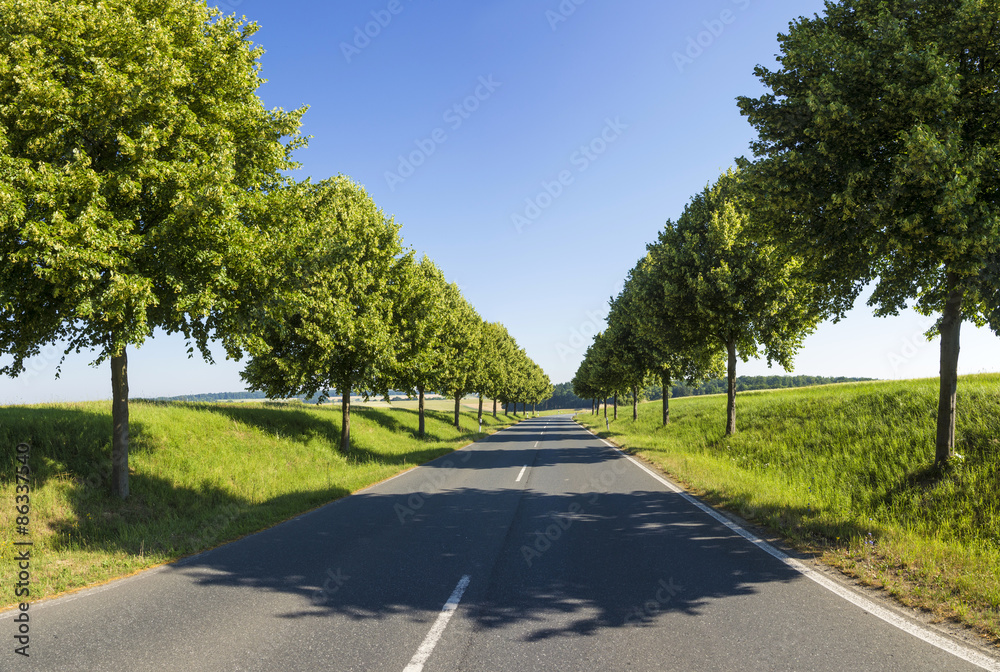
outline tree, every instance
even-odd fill
[[[446,294],[450,291],[443,274],[429,258],[425,257],[418,263],[412,263],[412,257],[406,257],[401,266],[403,280],[397,288],[397,295],[393,300],[395,307],[393,313],[399,335],[398,341],[397,366],[394,376],[393,387],[403,391],[416,392],[418,397],[418,434],[425,437],[425,393],[438,387],[440,373],[445,366],[444,337],[447,326]]]
[[[597,414],[597,400],[600,395],[600,391],[597,387],[594,378],[592,350],[592,344],[588,349],[572,380],[572,389],[574,394],[580,398],[591,399],[592,403],[592,414]]]
[[[501,402],[505,409],[510,397],[511,382],[513,374],[512,363],[518,350],[517,343],[501,323],[488,323],[483,338],[493,342],[485,346],[489,348],[492,354],[485,372],[487,383],[485,391],[493,400],[493,417],[497,418],[497,401]]]
[[[438,391],[441,395],[454,400],[454,426],[460,429],[460,402],[463,397],[473,391],[479,364],[479,347],[483,321],[473,308],[461,294],[456,285],[448,285],[445,294],[444,309],[446,324],[442,337],[442,348],[444,355],[444,364],[437,378],[438,384]]]
[[[735,434],[736,357],[745,361],[763,352],[769,364],[776,361],[787,370],[792,369],[792,359],[806,335],[813,330],[819,318],[812,285],[799,276],[800,261],[781,255],[778,248],[755,237],[750,218],[753,213],[753,199],[739,173],[729,171],[713,186],[706,189],[692,200],[676,224],[668,221],[656,244],[650,247],[663,288],[665,303],[669,305],[677,329],[686,343],[714,345],[726,352],[728,360],[728,396],[726,435]]]
[[[997,198],[1000,146],[1000,108],[996,105],[1000,78],[997,55],[1000,9],[996,1],[849,0],[827,3],[825,15],[793,22],[787,35],[781,35],[780,68],[774,72],[759,66],[755,72],[770,92],[758,98],[740,98],[740,109],[760,134],[753,150],[764,159],[758,169],[764,191],[770,192],[776,232],[802,253],[819,282],[833,290],[828,300],[842,316],[869,282],[876,283],[869,303],[880,316],[896,314],[913,300],[920,313],[942,315],[929,335],[939,334],[941,372],[935,460],[945,465],[953,451],[960,329],[963,320],[1000,326],[985,301],[996,292],[1000,278],[983,270],[997,254],[1000,237],[1000,202]]]
[[[525,402],[532,404],[532,414],[536,414],[537,405],[542,402],[551,397],[553,390],[549,377],[545,374],[543,369],[534,362],[529,360]]]
[[[614,298],[611,302],[612,309],[608,317],[608,326],[605,334],[610,357],[614,363],[616,373],[619,378],[619,384],[632,395],[633,421],[637,420],[637,410],[638,390],[644,387],[651,365],[647,352],[642,349],[639,333],[634,328],[627,316],[620,311],[616,313],[616,304]]]
[[[622,384],[623,375],[619,364],[614,358],[610,347],[609,340],[603,331],[595,335],[593,342],[588,348],[578,373],[584,372],[586,390],[593,392],[598,400],[603,399],[605,416],[607,419],[607,401],[609,397],[615,396],[623,389]]]
[[[386,394],[398,366],[399,335],[392,302],[412,263],[403,252],[397,225],[378,208],[362,187],[342,175],[313,185],[306,183],[299,190],[298,216],[289,216],[285,225],[283,245],[276,245],[272,268],[254,332],[262,334],[262,345],[241,374],[251,389],[264,391],[270,397],[322,394],[327,397],[334,388],[342,398],[341,452],[350,452],[350,405],[352,392]]]
[[[612,307],[613,318],[634,333],[635,345],[647,362],[648,369],[657,376],[662,390],[662,426],[669,425],[669,405],[670,391],[675,380],[681,380],[692,386],[701,380],[718,378],[726,370],[718,351],[703,339],[688,341],[673,312],[673,306],[665,297],[663,284],[656,279],[661,275],[652,254],[647,253],[630,272],[622,291]]]
[[[525,351],[519,347],[515,347],[511,355],[508,367],[509,370],[506,383],[505,398],[505,404],[513,404],[513,412],[516,417],[518,414],[518,404],[523,396],[527,381],[524,364],[527,359]]]
[[[256,92],[261,83],[258,59],[264,51],[250,41],[257,28],[190,0],[0,0],[0,179],[4,213],[0,220],[0,349],[14,358],[1,372],[17,376],[41,344],[64,342],[66,352],[95,349],[97,364],[110,359],[113,395],[112,490],[122,498],[128,497],[128,402],[127,347],[141,345],[157,328],[182,334],[211,362],[207,343],[212,334],[228,339],[227,352],[238,350],[240,335],[220,332],[226,312],[236,301],[232,279],[253,263],[256,233],[246,214],[263,195],[284,183],[281,172],[294,167],[289,154],[305,142],[297,135],[302,111],[265,110]]]
[[[514,342],[504,326],[500,323],[484,323],[480,345],[480,364],[477,368],[473,383],[473,389],[479,396],[479,406],[478,421],[482,422],[484,396],[493,399],[493,417],[497,415],[497,399],[502,395],[509,365],[509,358],[515,346]]]
[[[517,413],[517,403],[521,400],[526,384],[526,363],[528,359],[524,350],[517,345],[516,340],[511,337],[506,343],[504,352],[503,383],[498,387],[499,398],[505,408],[505,416],[509,411],[509,406],[513,403],[515,417]]]
[[[540,403],[551,395],[551,385],[543,370],[532,360],[522,348],[517,347],[516,342],[510,339],[511,346],[510,355],[507,360],[507,372],[500,398],[505,405],[514,403],[514,414],[518,415],[517,405],[521,404],[523,413],[527,416],[527,405]]]

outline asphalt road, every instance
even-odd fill
[[[565,417],[531,419],[468,448],[271,529],[178,563],[95,589],[31,606],[31,660],[12,654],[11,637],[0,655],[0,669],[133,671],[194,670],[424,671],[629,670],[973,671],[983,669],[894,626],[838,596],[750,542]],[[0,615],[0,632],[15,633],[11,612]]]

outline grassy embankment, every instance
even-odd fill
[[[125,575],[205,549],[272,525],[477,440],[475,411],[463,408],[461,432],[451,425],[451,413],[427,411],[427,438],[416,437],[417,415],[413,410],[394,408],[355,408],[352,413],[352,450],[346,455],[339,453],[340,406],[237,404],[131,403],[130,497],[125,503],[107,494],[111,429],[110,402],[0,408],[0,539],[0,564],[13,567],[14,539],[32,539],[31,600]],[[15,446],[23,441],[31,444],[30,463],[33,475],[29,537],[17,536],[14,506]],[[484,415],[484,434],[517,421]],[[0,607],[16,602],[12,581],[0,588]]]
[[[575,417],[600,434],[655,464],[712,503],[783,534],[799,548],[816,553],[821,560],[870,585],[884,589],[906,604],[974,627],[995,643],[1000,642],[1000,375],[963,376],[959,384],[957,452],[962,455],[943,475],[932,469],[938,380],[851,384],[783,391],[744,393],[737,396],[737,436],[725,438],[725,395],[671,400],[671,425],[662,428],[660,401],[642,404],[638,422],[632,424],[631,407],[619,408],[619,417],[606,432],[604,417],[584,412]]]

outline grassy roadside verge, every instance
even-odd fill
[[[0,564],[14,567],[14,539],[32,539],[31,600],[105,581],[177,559],[270,526],[450,452],[480,438],[475,412],[463,408],[461,432],[451,425],[451,413],[427,411],[427,437],[417,438],[417,414],[412,410],[356,407],[352,412],[352,451],[345,456],[339,452],[340,406],[272,405],[262,403],[214,404],[140,402],[131,404],[130,497],[125,503],[107,494],[111,429],[110,402],[0,408]],[[16,534],[15,489],[15,446],[23,441],[30,444],[31,489],[30,536]],[[518,422],[518,418],[483,416],[484,435]],[[0,609],[16,602],[13,582],[6,582],[0,593]]]
[[[706,500],[782,534],[797,547],[869,585],[882,588],[905,604],[973,627],[994,644],[1000,642],[1000,398],[1000,375],[962,377],[959,386],[958,452],[964,456],[942,475],[931,469],[937,397],[937,380],[852,384],[794,390],[740,394],[737,401],[737,436],[725,438],[725,396],[683,398],[671,401],[671,425],[660,427],[660,401],[641,405],[638,422],[632,423],[630,409],[606,430],[604,417],[584,412],[575,417],[592,430],[652,462]]]

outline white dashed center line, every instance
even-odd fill
[[[408,665],[404,668],[403,672],[422,672],[424,666],[442,635],[450,619],[456,610],[461,598],[471,579],[470,575],[464,575],[460,580],[455,589],[446,603],[429,633]]]

